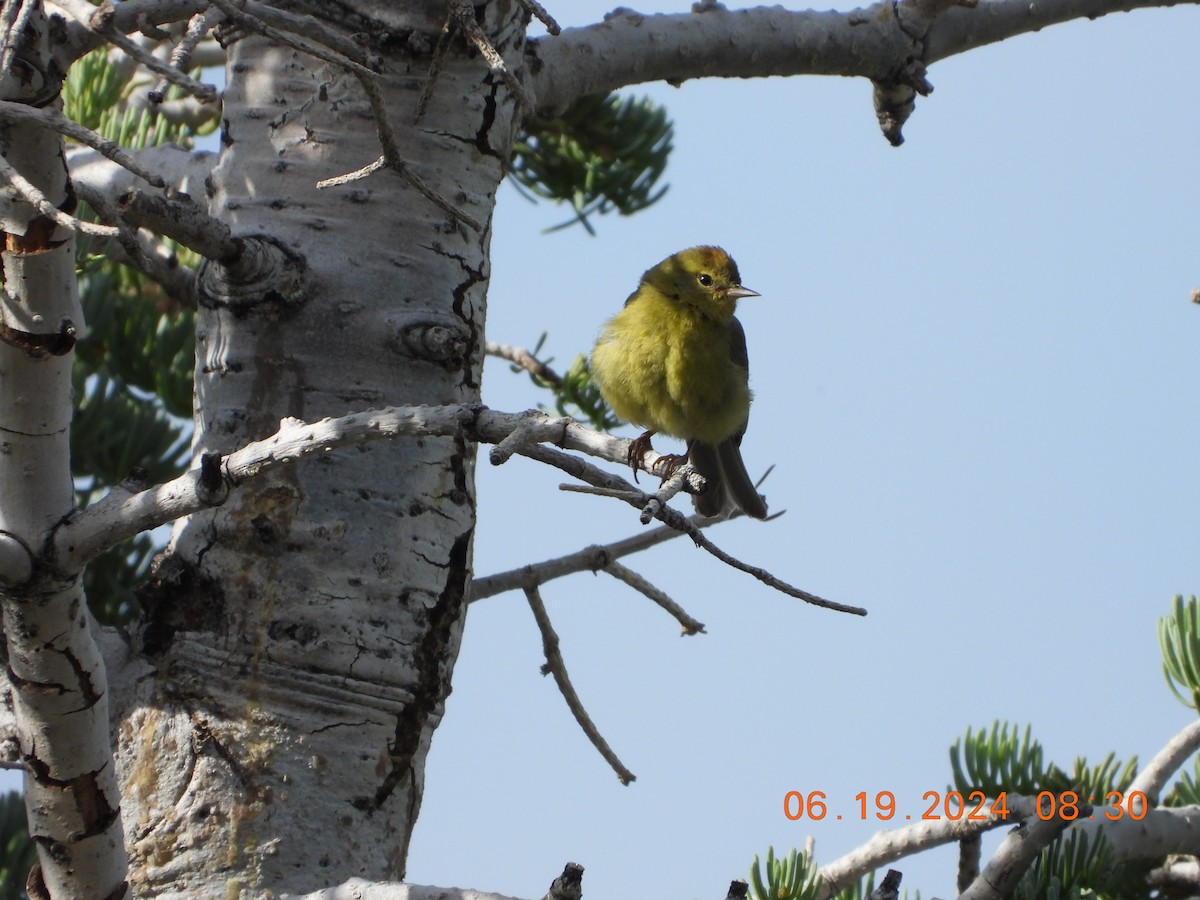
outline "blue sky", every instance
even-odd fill
[[[866,81],[828,78],[710,81],[636,88],[668,106],[677,126],[667,197],[642,215],[599,220],[595,239],[576,229],[544,235],[565,213],[502,190],[494,231],[489,338],[529,346],[548,330],[547,350],[564,369],[619,307],[644,269],[686,245],[718,242],[737,258],[745,283],[764,295],[741,304],[756,399],[743,451],[752,472],[776,466],[764,490],[780,521],[729,523],[709,533],[726,549],[808,590],[871,610],[865,620],[824,612],[775,593],[680,541],[627,560],[707,625],[709,634],[685,639],[661,610],[606,576],[578,575],[543,589],[571,676],[591,715],[638,781],[624,788],[580,733],[551,680],[540,675],[541,641],[522,594],[495,596],[472,607],[446,720],[434,739],[408,876],[414,881],[540,896],[567,860],[582,863],[587,898],[718,898],[765,848],[801,846],[811,833],[822,863],[852,850],[880,827],[856,818],[854,794],[892,790],[900,814],[920,815],[925,791],[947,789],[951,741],[996,719],[1030,723],[1053,761],[1137,755],[1145,762],[1190,719],[1162,679],[1154,624],[1176,593],[1198,592],[1199,309],[1188,301],[1200,281],[1196,218],[1200,9],[1179,6],[1059,26],[936,64],[900,150],[879,136]],[[494,470],[482,460],[476,564],[480,576],[638,532],[637,513],[612,501],[558,492],[559,475],[520,459]],[[946,849],[897,864],[923,896],[953,897],[955,851]],[[492,407],[517,411],[543,400],[525,378],[489,362],[483,396]],[[785,792],[823,790],[843,821],[789,822],[781,810]],[[552,9],[568,25],[598,20],[610,7],[582,0]],[[639,12],[686,11],[688,2],[638,3]]]
[[[664,612],[606,576],[577,575],[543,589],[570,673],[591,715],[638,781],[624,788],[584,738],[550,679],[540,676],[541,640],[522,594],[499,595],[472,607],[447,715],[430,752],[425,803],[410,854],[409,879],[539,898],[567,860],[582,863],[588,900],[717,898],[770,844],[783,851],[813,836],[821,863],[851,851],[879,828],[856,818],[854,794],[893,791],[899,814],[920,815],[924,792],[947,789],[948,746],[967,729],[1004,719],[1031,725],[1053,761],[1151,755],[1191,719],[1163,685],[1154,626],[1176,593],[1198,592],[1198,308],[1187,299],[1200,280],[1196,217],[1200,9],[1179,6],[1060,26],[938,63],[898,151],[879,135],[866,81],[813,77],[638,87],[670,108],[677,130],[666,198],[642,215],[599,220],[595,239],[579,229],[541,234],[566,214],[503,189],[495,220],[488,337],[531,347],[544,329],[559,367],[587,349],[648,266],[692,243],[720,243],[737,258],[745,283],[763,295],[742,304],[756,400],[743,452],[752,471],[776,467],[764,490],[779,521],[726,523],[709,534],[728,551],[810,591],[870,609],[865,620],[814,609],[727,569],[683,541],[625,560],[707,624],[709,634],[685,639]],[[613,501],[558,492],[560,475],[519,458],[497,469],[479,465],[480,522],[474,556],[481,576],[638,532],[636,512]],[[952,896],[955,854],[950,848],[896,864],[922,896]],[[516,411],[544,401],[527,379],[489,362],[484,402]],[[787,821],[782,800],[789,790],[826,792],[832,817],[820,823]],[[580,0],[552,9],[566,26],[598,20],[609,6]],[[638,4],[641,12],[686,11],[682,1]]]

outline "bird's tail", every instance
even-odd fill
[[[696,512],[703,516],[712,517],[726,515],[732,505],[749,516],[760,519],[767,518],[767,505],[758,493],[745,467],[737,440],[730,438],[717,445],[694,441],[689,444],[689,462],[707,481],[705,492],[692,496]]]

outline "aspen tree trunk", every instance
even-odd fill
[[[400,880],[422,795],[424,761],[443,710],[462,630],[475,524],[475,444],[464,435],[376,442],[316,459],[245,484],[222,505],[180,523],[143,599],[147,615],[137,639],[147,662],[118,713],[118,758],[133,882],[139,892],[159,896],[217,896],[228,891],[308,891],[356,876]],[[346,186],[316,190],[316,181],[357,169],[381,155],[376,123],[356,77],[290,48],[248,35],[230,47],[220,160],[210,182],[209,210],[242,237],[259,236],[285,249],[298,265],[286,291],[268,280],[233,284],[214,263],[203,272],[196,369],[196,454],[222,454],[275,432],[284,417],[312,420],[385,405],[477,403],[480,397],[490,215],[516,128],[514,98],[455,34],[421,125],[411,125],[446,6],[388,8],[395,31],[377,46],[389,73],[378,82],[402,154],[417,175],[450,204],[486,224],[479,234],[453,219],[389,170]],[[489,3],[481,26],[500,50],[518,66],[525,26],[516,3]]]
[[[29,887],[56,897],[117,898],[127,893],[118,790],[111,749],[108,687],[104,663],[97,647],[78,572],[59,571],[46,544],[47,536],[76,508],[68,445],[72,410],[72,364],[75,341],[85,330],[76,282],[74,232],[52,221],[53,210],[69,214],[75,210],[60,136],[30,125],[0,124],[0,157],[21,176],[6,173],[0,208],[4,295],[0,302],[0,602],[2,608],[4,664],[24,781],[30,835],[39,849],[40,866]],[[58,107],[62,74],[49,62],[50,24],[40,9],[33,9],[13,46],[0,87],[0,98],[34,107]],[[30,192],[15,190],[14,179],[23,177],[45,202],[41,210],[28,202]]]

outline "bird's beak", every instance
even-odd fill
[[[725,290],[725,298],[734,300],[751,297],[762,296],[757,292],[739,285],[735,285]]]

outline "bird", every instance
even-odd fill
[[[696,511],[707,518],[731,514],[734,508],[761,520],[768,514],[766,505],[748,474],[740,450],[752,398],[748,378],[748,357],[744,329],[734,314],[738,300],[761,295],[743,286],[736,262],[721,247],[702,245],[679,251],[646,271],[621,310],[603,326],[591,356],[590,372],[604,399],[619,418],[647,430],[630,444],[629,461],[634,469],[656,433],[685,440],[688,453],[668,456],[663,467],[668,476],[686,461],[706,480],[705,490],[692,496]]]

